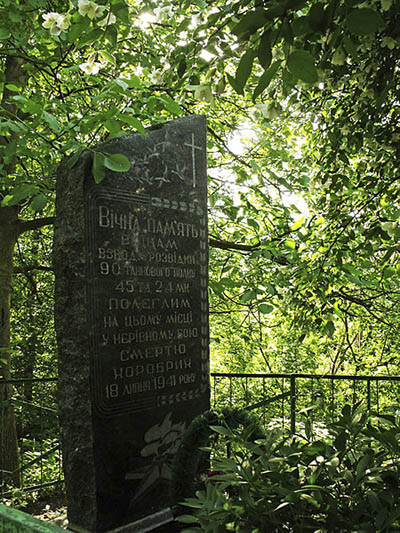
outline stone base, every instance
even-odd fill
[[[109,533],[144,533],[152,531],[157,528],[168,523],[172,522],[174,518],[170,508],[167,508],[132,523],[119,527],[108,532]]]
[[[126,525],[108,531],[105,533],[145,533],[150,532],[162,526],[172,522],[174,518],[170,508],[166,508],[158,512]],[[73,524],[69,524],[67,529],[76,533],[93,533],[86,529],[80,527]]]

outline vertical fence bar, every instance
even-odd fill
[[[263,377],[262,384],[262,398],[265,399],[266,397],[266,388],[265,377]],[[266,406],[264,406],[263,409],[263,426],[265,426],[266,420]]]
[[[282,424],[282,428],[284,428],[285,424],[285,400],[286,399],[282,398],[281,405],[281,414]],[[283,378],[282,377],[281,384],[281,388],[282,394],[284,391],[285,379]]]
[[[291,433],[294,434],[296,430],[296,383],[295,376],[291,375],[290,378],[290,393],[291,425]]]
[[[43,460],[44,446],[43,448],[44,442],[44,432],[43,409],[43,388],[45,387],[39,387],[39,391],[38,391],[40,403],[39,402],[40,408],[39,412],[40,416],[40,426],[41,430],[40,441],[40,480],[41,485],[44,481],[43,482],[44,477],[43,468]]]
[[[371,382],[368,378],[367,383],[367,408],[369,412],[371,409]]]
[[[4,425],[4,407],[3,400],[5,392],[4,393],[4,388],[5,384],[0,382],[0,444],[1,448],[0,449],[3,449],[3,445]],[[1,468],[0,470],[0,494],[4,493],[3,492],[3,472]]]
[[[379,380],[376,380],[376,401],[377,411],[379,414]]]

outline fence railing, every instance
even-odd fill
[[[280,373],[270,374],[212,373],[212,407],[217,408],[226,405],[233,405],[255,411],[265,425],[278,424],[295,432],[307,421],[315,426],[320,422],[326,423],[334,420],[340,413],[345,404],[353,405],[363,400],[366,409],[378,411],[385,407],[391,406],[400,409],[400,376],[374,376],[287,374]],[[9,489],[9,480],[18,475],[21,487],[25,490],[32,490],[62,482],[63,476],[62,471],[56,396],[57,378],[0,380],[0,400],[4,396],[2,387],[12,387],[11,404],[14,411],[20,459],[20,466],[17,472],[0,471],[0,496],[6,496]],[[5,413],[9,405],[0,402],[0,437],[4,439],[5,427]]]
[[[16,444],[10,442],[11,436],[9,430],[10,416],[15,424],[19,458],[19,467],[12,471],[3,467],[0,471],[0,496],[6,497],[11,485],[28,490],[34,490],[61,482],[63,477],[61,459],[57,402],[57,378],[25,378],[25,379],[0,380],[0,435],[2,447],[9,447]]]
[[[289,428],[292,433],[296,433],[296,428],[307,421],[313,424],[318,422],[327,423],[333,421],[340,413],[344,405],[348,404],[353,405],[360,402],[364,402],[366,410],[374,410],[378,412],[383,408],[393,407],[400,410],[400,376],[326,375],[304,374],[297,373],[289,374],[280,373],[268,374],[212,373],[212,401],[213,407],[220,407],[227,404],[255,410],[266,424],[277,423]]]

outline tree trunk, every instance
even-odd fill
[[[17,209],[13,207],[0,207],[0,480],[19,486],[20,482],[19,465],[19,455],[14,410],[11,401],[13,390],[11,385],[1,384],[1,380],[7,380],[11,378],[10,363],[10,310],[12,283],[13,261],[13,252],[19,233],[19,226]]]

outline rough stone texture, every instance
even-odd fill
[[[104,153],[122,153],[130,159],[131,169],[124,174],[107,171],[102,184],[95,185],[91,176],[92,154],[85,153],[72,170],[64,164],[57,181],[57,219],[55,231],[54,262],[56,277],[56,327],[59,350],[60,408],[64,460],[70,522],[89,531],[103,532],[157,513],[169,506],[170,464],[182,433],[193,417],[209,407],[207,269],[208,260],[207,227],[206,125],[203,117],[193,116],[168,123],[143,135],[133,135],[117,139],[95,149]]]

